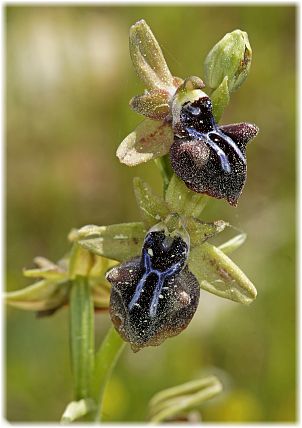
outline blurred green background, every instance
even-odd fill
[[[118,163],[115,153],[118,144],[142,119],[127,107],[131,97],[142,92],[143,88],[133,70],[128,51],[128,28],[143,17],[151,27],[161,45],[172,73],[177,76],[202,75],[204,58],[213,45],[227,32],[239,28],[248,32],[253,51],[253,62],[249,77],[241,89],[232,95],[231,102],[222,119],[222,123],[246,121],[255,122],[260,128],[259,136],[248,148],[248,180],[238,208],[232,208],[226,202],[213,200],[205,211],[204,220],[223,219],[249,233],[247,243],[232,256],[255,284],[260,294],[249,308],[201,291],[200,306],[189,328],[179,336],[168,340],[159,347],[146,349],[134,354],[127,346],[108,387],[104,412],[106,421],[146,421],[148,401],[156,391],[211,373],[219,375],[225,386],[223,394],[202,406],[202,420],[208,422],[290,422],[296,420],[295,262],[296,128],[295,94],[296,8],[292,6],[136,6],[94,7],[19,6],[6,6],[6,155],[7,192],[6,213],[7,241],[7,288],[12,291],[30,283],[22,275],[22,268],[32,266],[32,258],[39,254],[56,261],[68,250],[67,235],[71,228],[93,223],[98,225],[138,220],[139,216],[132,190],[132,178],[139,175],[160,192],[161,183],[158,171],[152,162],[131,169]],[[66,405],[72,398],[68,335],[68,309],[63,309],[51,317],[37,320],[33,313],[8,308],[6,328],[6,418],[13,422],[58,421]],[[96,319],[96,342],[100,343],[109,325],[108,314],[97,314]]]

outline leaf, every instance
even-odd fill
[[[134,223],[127,223],[105,226],[98,226],[90,225],[76,231],[72,231],[71,234],[73,239],[77,236],[79,245],[97,255],[102,256],[119,261],[124,261],[140,254],[143,241],[146,231],[143,223],[139,222]]]
[[[163,55],[161,49],[150,28],[144,20],[140,20],[130,27],[129,41],[130,55],[135,69],[138,76],[148,89],[173,89],[174,79],[170,72]]]
[[[190,270],[196,277],[200,284],[201,288],[219,296],[241,303],[248,304],[252,302],[257,297],[257,290],[251,282],[235,263],[230,259],[218,248],[208,243],[205,243],[192,249],[190,253],[188,265]]]
[[[205,195],[198,194],[188,189],[182,180],[180,180],[174,173],[171,179],[167,190],[165,199],[169,207],[172,212],[177,212],[185,216],[190,216],[198,218],[202,212],[209,198]]]
[[[4,297],[7,304],[24,310],[43,311],[57,308],[66,303],[70,286],[70,282],[59,282],[51,280],[42,280],[20,290],[5,293]]]
[[[199,407],[203,402],[219,394],[222,390],[222,385],[218,379],[214,376],[211,376],[206,378],[193,381],[174,387],[167,389],[156,394],[151,400],[149,405],[150,409],[151,422],[162,422],[166,420],[169,420],[180,413]]]
[[[234,251],[240,247],[245,241],[247,237],[247,234],[243,233],[241,233],[222,244],[218,247],[218,248],[226,254],[232,253]]]
[[[195,247],[200,245],[208,239],[214,236],[223,231],[228,224],[224,221],[220,220],[210,223],[203,222],[199,220],[192,217],[186,217],[184,220],[185,227],[190,236],[190,244],[191,248]]]
[[[146,92],[142,95],[137,96],[133,97],[130,101],[130,106],[134,111],[147,117],[154,120],[163,120],[168,116],[170,112],[169,99],[170,97],[168,92],[164,90],[152,90],[148,92]]]
[[[217,123],[220,119],[223,113],[223,112],[229,103],[230,99],[230,96],[228,86],[228,77],[226,76],[223,80],[221,84],[219,86],[211,95],[211,99],[213,106],[213,115]]]
[[[168,207],[163,198],[158,196],[154,194],[151,188],[148,184],[138,177],[134,177],[133,184],[136,200],[141,212],[142,217],[148,228],[160,221],[164,219],[169,213]]]
[[[137,128],[124,139],[118,148],[116,154],[120,161],[120,162],[130,166],[134,166],[148,161],[164,155],[169,152],[170,146],[172,145],[174,136],[171,126],[168,122],[156,121],[150,119],[146,119],[138,125]]]

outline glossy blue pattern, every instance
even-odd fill
[[[228,143],[232,148],[241,160],[246,164],[246,159],[241,151],[234,141],[228,136],[220,130],[216,130],[215,132],[224,139],[224,141]],[[214,135],[216,134],[214,133],[213,133]],[[209,135],[211,134],[210,132]]]
[[[151,274],[155,274],[157,276],[157,280],[150,307],[149,313],[151,317],[155,317],[159,300],[159,299],[165,279],[170,277],[179,272],[182,267],[182,262],[175,263],[173,266],[164,271],[160,271],[152,267],[151,257],[148,253],[145,247],[142,254],[144,263],[144,273],[137,286],[134,294],[128,306],[129,311],[131,311],[140,298],[143,288]]]
[[[221,137],[235,152],[242,161],[246,164],[246,161],[243,154],[234,141],[229,137],[223,133],[219,130],[211,131],[207,133],[202,133],[191,127],[187,127],[186,130],[190,136],[195,139],[204,141],[208,146],[213,149],[218,156],[219,157],[222,169],[229,174],[231,171],[231,167],[228,158],[226,154],[215,142],[210,139],[210,136],[214,136],[217,135]]]

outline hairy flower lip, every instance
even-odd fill
[[[218,199],[226,199],[232,206],[236,207],[244,186],[246,179],[246,166],[242,164],[238,164],[239,160],[232,161],[233,172],[228,177],[220,172],[219,168],[215,167],[215,162],[209,148],[201,141],[184,138],[175,139],[170,149],[170,157],[172,166],[175,172],[185,183],[189,189],[197,193],[202,193]],[[257,126],[245,122],[241,123],[219,126],[218,129],[220,129],[227,135],[233,139],[246,158],[245,150],[246,144],[256,136],[259,130]]]
[[[199,302],[200,290],[199,284],[193,274],[191,274],[186,266],[175,278],[173,284],[168,281],[169,293],[163,300],[167,302],[160,308],[155,318],[151,318],[138,306],[134,313],[129,312],[127,305],[128,296],[129,292],[132,293],[136,286],[136,280],[131,278],[140,277],[140,258],[135,258],[120,265],[111,271],[108,276],[108,280],[112,283],[112,288],[109,312],[111,319],[117,331],[125,341],[130,343],[132,350],[136,352],[145,347],[150,346],[157,346],[170,337],[177,335],[187,327],[195,313]]]
[[[174,98],[172,107],[173,121],[174,141],[170,148],[170,159],[173,170],[189,189],[197,193],[202,193],[220,199],[226,199],[231,205],[236,206],[246,180],[247,165],[246,154],[246,143],[257,135],[259,128],[246,122],[222,126],[217,124],[212,112],[212,103],[209,97],[199,89],[195,89],[189,92],[181,91]]]
[[[189,324],[197,308],[200,292],[197,280],[187,267],[187,261],[189,250],[189,236],[182,238],[183,233],[171,230],[163,223],[159,223],[151,228],[146,235],[142,249],[141,256],[132,259],[121,264],[109,272],[106,277],[112,285],[110,303],[110,316],[115,327],[124,340],[130,343],[134,351],[146,346],[154,346],[158,345],[167,338],[178,334]],[[171,226],[175,223],[170,219]]]

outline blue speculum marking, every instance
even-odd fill
[[[227,173],[231,173],[231,166],[228,158],[226,154],[215,142],[211,140],[211,136],[215,137],[215,134],[221,138],[234,150],[238,157],[242,160],[245,165],[246,161],[243,154],[239,148],[233,140],[218,129],[216,129],[207,133],[202,133],[191,127],[185,127],[186,130],[190,136],[198,140],[202,140],[212,149],[213,149],[219,158],[222,169]]]
[[[175,265],[169,268],[164,271],[160,271],[152,267],[152,263],[151,258],[146,248],[144,247],[142,257],[143,255],[144,269],[145,271],[137,286],[134,294],[128,306],[129,311],[131,311],[140,298],[143,288],[151,274],[156,274],[157,279],[149,311],[150,317],[154,317],[156,315],[158,303],[165,279],[169,278],[175,274],[180,270],[182,266],[182,262],[175,263]]]

